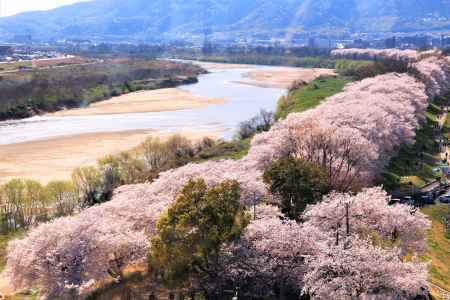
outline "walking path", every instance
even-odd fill
[[[450,300],[450,292],[430,282],[428,282],[429,288],[434,290],[437,291],[443,300]]]

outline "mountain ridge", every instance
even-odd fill
[[[110,37],[130,39],[160,39],[177,38],[181,39],[191,36],[201,36],[207,30],[219,35],[228,36],[246,36],[259,33],[274,36],[292,32],[307,32],[333,34],[364,32],[404,32],[428,30],[450,30],[450,0],[389,0],[383,1],[361,0],[272,0],[194,0],[187,2],[180,0],[130,0],[125,2],[117,0],[97,0],[73,4],[48,11],[28,12],[9,17],[0,18],[0,36],[7,37],[23,34],[29,34],[38,39],[77,37],[82,38],[91,37],[106,38]]]

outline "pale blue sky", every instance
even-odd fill
[[[2,16],[6,16],[16,14],[20,12],[28,11],[33,10],[45,10],[77,2],[85,1],[87,0],[0,0],[1,6],[0,12]]]

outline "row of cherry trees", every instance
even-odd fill
[[[400,145],[414,142],[414,131],[423,117],[429,98],[426,91],[439,95],[449,81],[445,69],[442,78],[421,69],[424,80],[420,81],[407,74],[387,74],[349,85],[343,92],[330,98],[316,109],[300,114],[291,114],[286,119],[275,124],[269,132],[257,135],[253,140],[249,154],[241,160],[212,161],[199,164],[192,164],[163,173],[151,184],[124,186],[116,190],[112,201],[86,210],[75,216],[56,220],[33,229],[25,239],[13,242],[8,249],[8,261],[4,276],[15,288],[40,287],[50,300],[69,293],[84,294],[113,278],[118,280],[125,267],[144,265],[149,246],[148,239],[155,234],[155,224],[160,216],[174,200],[181,187],[191,178],[203,178],[208,185],[215,185],[227,179],[238,181],[241,187],[241,203],[250,206],[269,196],[261,175],[271,162],[288,155],[298,157],[319,165],[326,170],[335,189],[342,192],[358,191],[369,185]],[[318,299],[328,299],[334,294],[350,298],[382,293],[387,298],[404,298],[419,294],[427,275],[426,266],[416,261],[403,262],[405,250],[413,256],[423,250],[425,233],[430,224],[423,215],[406,206],[388,206],[388,197],[380,188],[364,190],[356,195],[333,193],[321,203],[309,208],[305,214],[306,222],[301,224],[280,218],[275,207],[257,206],[257,218],[248,227],[239,244],[227,246],[223,253],[232,258],[225,276],[238,283],[242,278],[251,279],[255,290],[269,289],[275,283],[289,283],[290,287],[305,292]],[[345,207],[349,209],[349,228],[344,231]],[[437,82],[438,86],[432,86],[429,82]]]

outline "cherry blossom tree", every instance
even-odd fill
[[[323,249],[317,256],[312,256],[307,263],[304,291],[314,299],[412,299],[420,295],[425,296],[427,287],[427,264],[412,262],[406,263],[401,261],[396,249],[392,250],[387,250],[374,246],[369,241],[353,238],[351,247],[334,246]]]
[[[273,299],[278,294],[300,295],[304,286],[303,279],[305,272],[305,258],[318,253],[321,233],[317,228],[304,226],[296,222],[283,217],[278,208],[268,205],[258,205],[256,209],[256,218],[247,227],[240,241],[224,249],[223,259],[225,281],[230,282],[256,297],[263,299]]]
[[[350,162],[350,155],[355,169],[362,171],[360,184],[367,185],[382,170],[389,158],[396,154],[398,147],[402,144],[410,144],[414,142],[415,130],[421,120],[428,105],[428,98],[425,92],[425,85],[409,75],[403,74],[386,74],[358,82],[347,86],[343,92],[327,99],[323,104],[316,108],[300,114],[290,114],[286,119],[275,124],[269,132],[258,135],[252,140],[252,146],[246,159],[252,161],[259,168],[265,168],[272,161],[295,152],[303,153],[302,156],[317,156],[318,144],[334,149],[335,153],[346,154],[347,158],[342,156],[337,160]],[[307,153],[307,148],[312,146],[313,141],[316,153]],[[322,139],[327,136],[327,131],[337,138]],[[351,153],[345,152],[344,144],[347,144],[347,150],[352,149]],[[295,145],[301,148],[296,150]]]
[[[410,206],[401,204],[390,206],[388,205],[390,198],[382,188],[378,187],[364,190],[357,195],[337,193],[332,193],[324,198],[322,202],[310,207],[305,211],[304,216],[308,225],[319,228],[323,232],[328,232],[333,234],[340,230],[342,238],[348,234],[353,234],[357,235],[361,238],[365,238],[369,237],[374,238],[386,245],[399,246],[402,250],[402,254],[406,254],[409,249],[409,254],[418,254],[426,250],[426,242],[425,242],[427,231],[431,227],[431,223],[421,212]],[[346,227],[348,224],[348,233]]]
[[[320,122],[314,122],[310,120],[304,124],[291,128],[289,134],[292,147],[292,151],[291,155],[295,157],[311,163],[321,168],[326,173],[332,189],[342,191],[357,189],[370,183],[372,171],[371,162],[376,159],[376,154],[370,142],[361,137],[360,132],[354,129],[345,127],[340,128]]]

